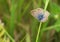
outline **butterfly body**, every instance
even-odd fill
[[[44,18],[44,14],[40,13],[37,18],[38,18],[39,21],[43,19]]]

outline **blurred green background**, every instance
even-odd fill
[[[35,42],[36,40],[37,33],[39,25],[39,23],[31,14],[31,10],[38,8],[39,8],[39,7],[44,9],[46,0],[0,0],[0,18],[3,23],[4,23],[4,27],[0,25],[0,36],[1,34],[0,38],[0,42]],[[42,23],[41,30],[39,37],[38,42],[60,42],[60,0],[49,0],[49,3],[47,7],[47,11],[51,12],[50,13],[50,15],[48,21],[44,23]],[[1,28],[2,27],[4,28]],[[2,34],[4,35],[1,35]]]

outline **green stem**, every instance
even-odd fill
[[[38,42],[38,39],[41,27],[42,22],[41,21],[39,28],[38,29],[38,33],[36,38],[36,42]]]
[[[38,29],[38,33],[36,38],[36,42],[38,42],[39,32],[40,34],[41,26],[42,22],[41,22]],[[46,11],[49,1],[50,0],[46,0],[45,7],[44,6],[44,11]]]
[[[49,1],[50,0],[46,0],[45,7],[44,6],[44,11],[46,11]]]

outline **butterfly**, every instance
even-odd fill
[[[48,16],[51,14],[47,11],[43,11],[45,10],[41,8],[36,8],[38,9],[35,9],[31,11],[31,15],[39,21],[42,22],[46,22],[48,20]]]

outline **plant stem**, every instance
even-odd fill
[[[36,42],[38,42],[39,32],[40,34],[41,26],[42,22],[41,22],[38,29],[38,33],[36,38]],[[49,1],[50,0],[46,0],[45,7],[44,6],[44,11],[46,11]]]
[[[36,42],[38,42],[38,39],[41,27],[42,22],[41,22],[38,29],[38,33],[36,38]]]
[[[50,0],[46,0],[45,7],[44,6],[44,11],[46,11],[49,1]]]

